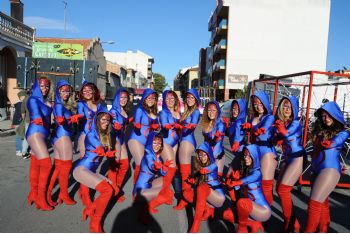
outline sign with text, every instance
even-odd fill
[[[242,89],[246,84],[247,86],[248,80],[248,75],[229,74],[228,74],[227,84],[227,88],[230,89]]]
[[[42,58],[61,59],[82,60],[83,60],[83,46],[80,44],[68,44],[62,43],[64,44],[56,43],[35,42],[33,43],[32,52],[32,57],[35,58]]]

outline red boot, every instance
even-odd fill
[[[262,187],[263,193],[266,199],[270,206],[272,205],[273,201],[273,188],[274,180],[262,180]]]
[[[180,164],[180,171],[182,182],[182,192],[183,198],[186,200],[181,199],[178,205],[173,207],[176,210],[181,210],[185,208],[188,204],[189,202],[192,203],[188,198],[192,198],[193,199],[193,191],[190,184],[186,182],[191,173],[191,164]]]
[[[172,186],[171,185],[176,172],[176,167],[169,167],[168,171],[164,177],[163,178],[163,188],[168,187]]]
[[[46,187],[48,180],[49,175],[52,167],[51,161],[52,160],[48,157],[37,161],[39,162],[38,163],[40,168],[39,178],[38,189],[38,196],[36,201],[36,205],[37,209],[42,209],[40,210],[48,211],[53,209],[54,208],[47,204],[46,199]]]
[[[112,186],[114,189],[114,195],[116,196],[119,192],[119,187],[117,185],[117,176],[118,170],[119,164],[118,166],[117,160],[111,159],[109,162],[109,167],[107,175],[108,179],[112,182]]]
[[[86,218],[87,215],[90,216],[90,232],[95,233],[99,233],[103,232],[103,230],[101,226],[101,220],[109,201],[113,194],[113,189],[111,185],[105,180],[103,180],[97,185],[95,189],[100,193],[100,196],[96,198],[94,202],[88,207],[84,210],[83,214]]]
[[[321,233],[327,233],[330,223],[330,216],[329,203],[329,199],[327,198],[324,202],[322,206],[321,217],[320,216],[319,231]]]
[[[308,215],[306,228],[304,232],[309,233],[314,233],[316,230],[320,222],[320,219],[323,203],[310,199],[308,209]]]
[[[207,203],[205,208],[204,213],[202,217],[202,221],[206,221],[210,218],[214,218],[214,208],[212,207]]]
[[[202,218],[205,208],[207,202],[207,198],[209,195],[211,191],[211,190],[208,184],[204,183],[203,183],[199,185],[198,184],[197,191],[196,204],[194,220],[192,226],[190,230],[190,233],[198,233],[199,231]]]
[[[300,226],[298,220],[297,220],[293,211],[293,205],[291,195],[291,191],[293,188],[293,186],[291,186],[283,184],[279,184],[278,189],[277,187],[277,192],[280,198],[283,212],[284,219],[284,223],[283,227],[282,232],[292,232],[299,233],[300,231]],[[294,223],[289,223],[292,222]]]
[[[235,190],[234,189],[230,189],[229,191],[228,189],[228,193],[231,199],[231,201],[236,201]]]
[[[260,222],[253,220],[248,220],[248,225],[250,228],[252,233],[264,232],[264,228],[261,222]]]
[[[34,201],[35,202],[36,202],[38,191],[39,172],[40,172],[38,161],[35,155],[31,154],[30,161],[29,179],[30,191],[28,195],[27,202],[30,207]]]
[[[137,180],[139,176],[140,170],[140,165],[136,165],[134,171],[133,181],[133,185],[135,185]]]
[[[164,204],[165,203],[169,204],[171,202],[172,204],[172,198],[174,194],[172,190],[169,188],[163,188],[159,193],[157,197],[152,200],[148,203],[149,211],[151,213],[157,213],[158,211],[156,208],[160,205]]]
[[[124,159],[119,160],[119,169],[117,173],[117,177],[116,184],[119,188],[119,197],[117,201],[118,202],[123,202],[125,200],[125,196],[124,195],[122,191],[121,193],[121,190],[124,180],[125,177],[129,168],[129,162],[128,158]]]
[[[68,183],[69,175],[72,165],[72,160],[61,160],[61,164],[59,166],[59,176],[60,192],[58,198],[58,203],[62,203],[62,201],[67,205],[73,205],[77,202],[70,198],[68,191]]]
[[[80,198],[84,206],[87,207],[91,205],[92,203],[92,201],[90,195],[90,189],[86,186],[82,184],[80,184],[79,195]]]
[[[52,191],[56,182],[57,179],[59,175],[59,169],[61,162],[62,161],[58,159],[54,159],[54,172],[52,174],[47,191],[47,201],[50,206],[56,206],[57,204],[57,203],[52,201]]]
[[[230,207],[226,209],[223,213],[223,218],[224,220],[229,222],[233,224],[235,222],[234,217],[234,215],[232,210]]]
[[[247,233],[248,231],[247,226],[249,222],[248,220],[249,216],[253,209],[253,205],[251,200],[248,198],[242,198],[237,201],[238,223],[237,233]]]

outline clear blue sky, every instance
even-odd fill
[[[200,48],[208,46],[210,35],[208,31],[208,21],[210,14],[215,8],[215,0],[103,0],[94,1],[90,0],[65,0],[68,4],[67,13],[67,37],[76,38],[85,38],[100,37],[102,41],[112,40],[117,42],[113,45],[104,44],[105,51],[125,51],[129,49],[135,51],[139,49],[155,58],[154,71],[162,74],[171,82],[180,68],[198,64]],[[332,0],[327,65],[327,70],[333,70],[342,69],[344,65],[350,70],[350,16],[349,12],[350,6],[350,0]],[[21,0],[24,4],[24,11],[25,23],[37,27],[37,37],[64,37],[63,22],[63,5],[62,0]],[[9,0],[0,0],[0,10],[9,14]]]

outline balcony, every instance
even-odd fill
[[[0,13],[0,28],[2,32],[5,36],[7,36],[12,39],[16,40],[26,45],[31,47],[34,39],[35,34],[34,33],[35,30],[32,28],[13,18],[1,12]]]
[[[226,49],[226,39],[221,39],[218,44],[217,43],[214,47],[214,54],[224,52]]]
[[[220,61],[215,62],[213,67],[213,71],[220,71],[225,70],[226,66],[225,68],[225,60],[223,59],[218,60]]]

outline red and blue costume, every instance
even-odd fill
[[[246,116],[246,106],[247,104],[245,99],[236,99],[238,100],[233,100],[231,104],[231,112],[232,110],[233,104],[236,103],[239,107],[239,114],[234,120],[232,116],[231,117],[231,123],[227,130],[228,134],[228,136],[231,148],[233,152],[241,152],[244,143],[245,131],[243,130],[241,125],[245,122]]]

